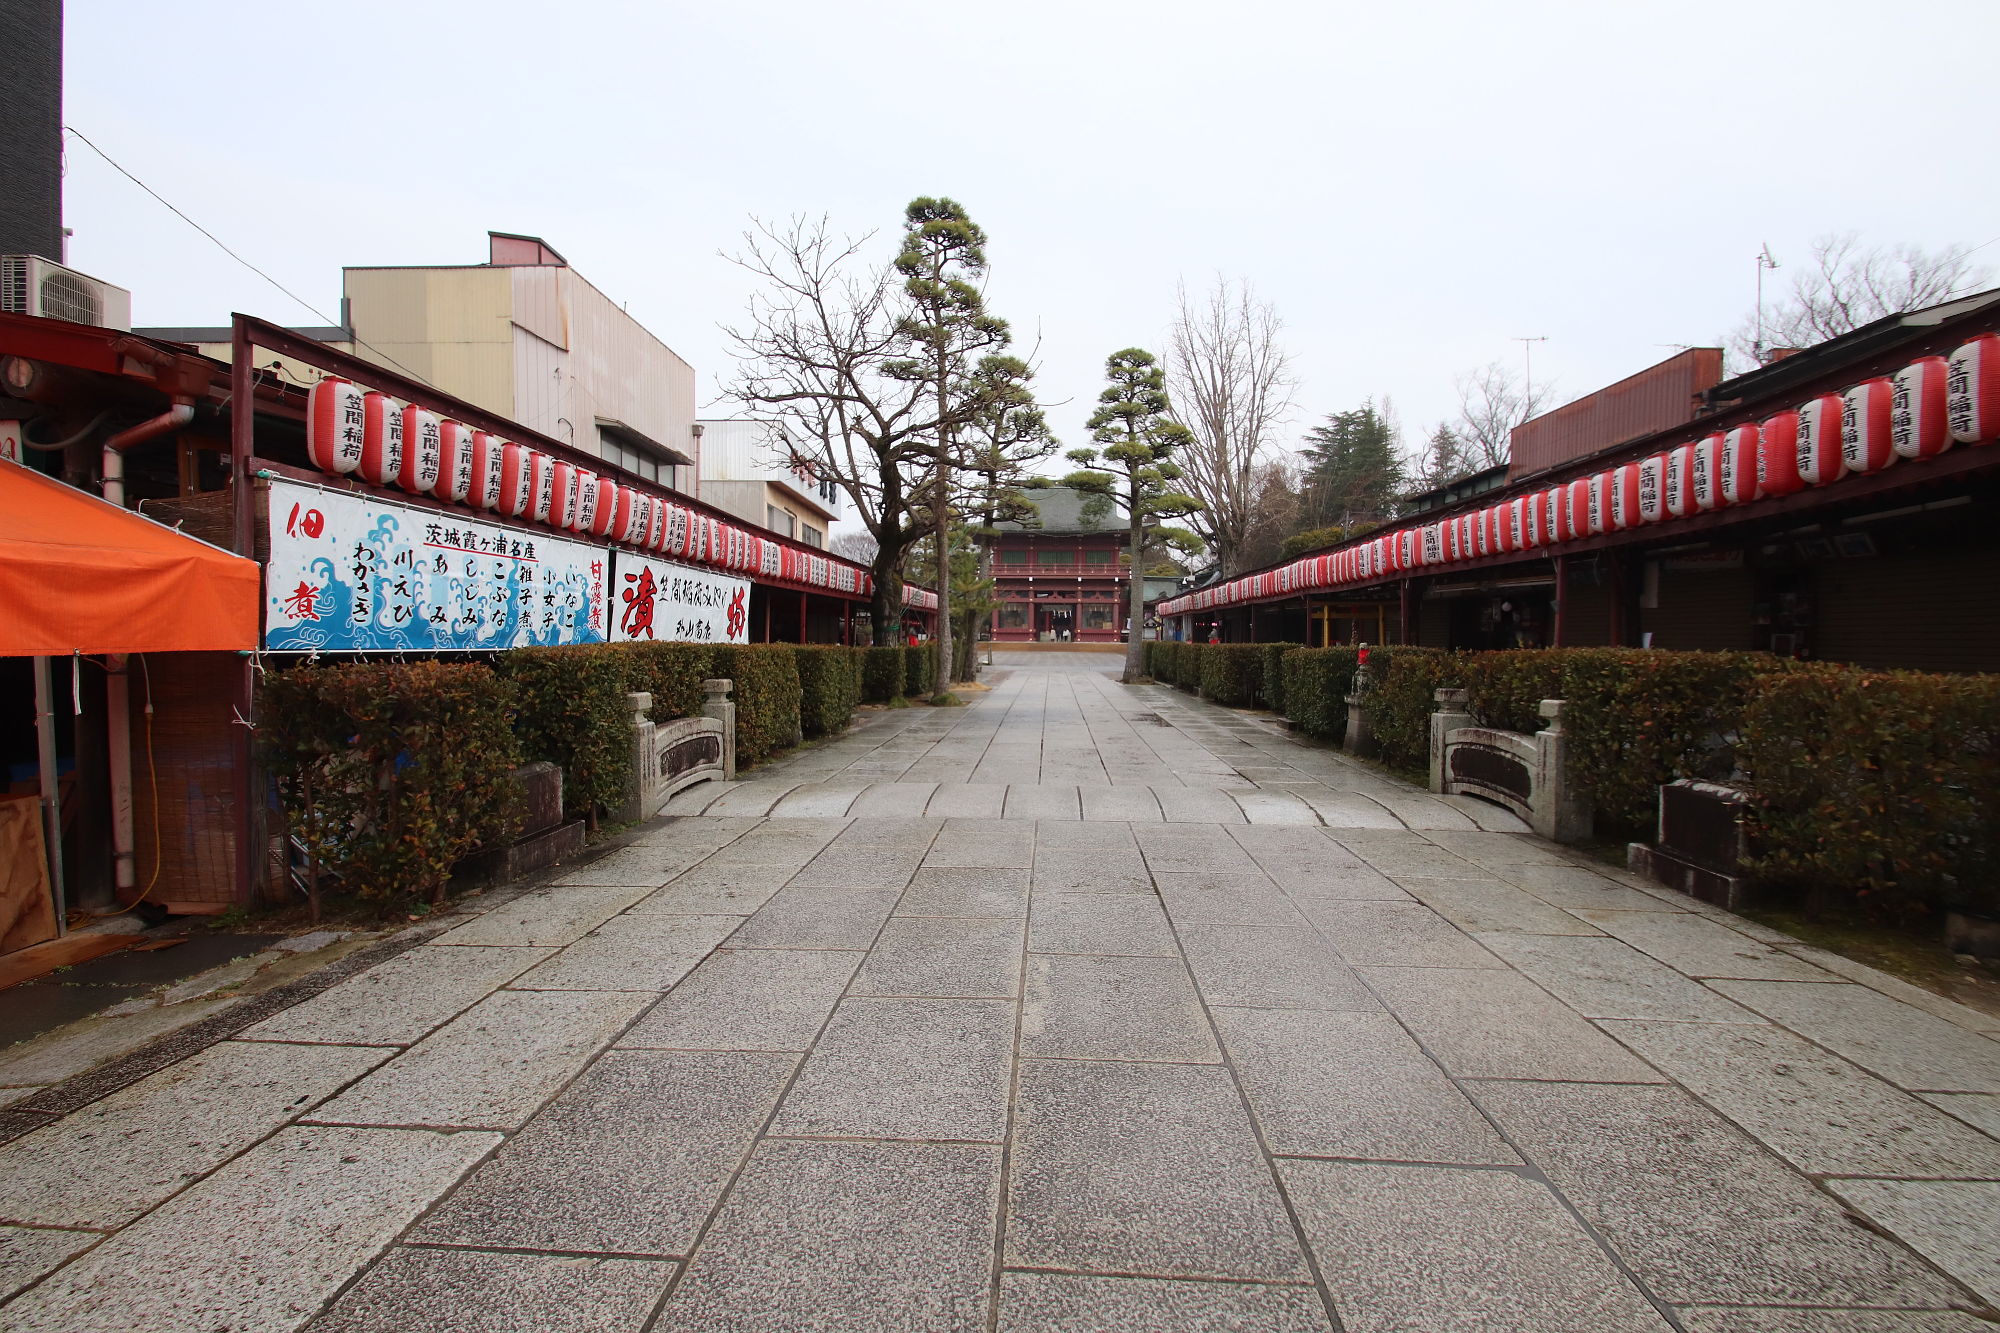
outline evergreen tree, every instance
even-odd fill
[[[1086,425],[1098,447],[1071,450],[1065,456],[1082,467],[1059,482],[1093,498],[1085,504],[1102,512],[1116,506],[1127,518],[1129,599],[1126,665],[1122,679],[1128,684],[1142,676],[1144,609],[1144,575],[1156,544],[1193,552],[1202,549],[1202,540],[1183,529],[1165,526],[1165,520],[1184,517],[1202,510],[1202,503],[1175,485],[1185,474],[1172,457],[1191,440],[1189,431],[1173,419],[1163,371],[1152,354],[1130,347],[1107,358],[1107,385]]]
[[[1410,481],[1413,490],[1429,490],[1463,478],[1475,470],[1464,442],[1448,424],[1440,423],[1435,429],[1418,460],[1418,469]]]
[[[1369,399],[1357,408],[1332,414],[1306,434],[1301,448],[1306,517],[1309,525],[1340,525],[1392,516],[1405,484],[1397,434],[1392,421]]]

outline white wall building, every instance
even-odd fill
[[[824,550],[831,527],[840,518],[841,493],[831,481],[817,478],[809,467],[794,466],[785,433],[778,424],[750,419],[723,419],[697,422],[700,441],[700,499],[750,522]]]

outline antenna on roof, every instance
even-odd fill
[[[1531,355],[1532,343],[1549,340],[1547,336],[1517,337],[1511,340],[1521,341],[1524,345],[1524,387],[1522,399],[1522,407],[1524,416],[1532,410],[1532,374]]]
[[[1756,326],[1753,344],[1753,357],[1760,365],[1764,364],[1764,322],[1763,281],[1765,270],[1776,270],[1779,266],[1765,242],[1755,260],[1756,270]]]

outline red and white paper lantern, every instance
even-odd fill
[[[1801,405],[1796,414],[1795,453],[1798,477],[1805,485],[1820,486],[1840,480],[1847,472],[1842,449],[1843,396],[1825,393]]]
[[[578,470],[574,464],[555,459],[552,471],[552,500],[548,520],[552,526],[565,530],[573,530],[576,525],[576,510],[578,494]]]
[[[331,377],[315,382],[308,394],[307,447],[310,462],[321,471],[344,475],[355,472],[361,465],[365,434],[365,394],[359,387],[347,380]]]
[[[1665,455],[1654,455],[1640,461],[1638,465],[1639,491],[1638,511],[1640,523],[1650,524],[1662,521],[1667,515],[1665,498],[1667,459]]]
[[[594,483],[595,497],[592,506],[589,526],[587,530],[592,537],[611,538],[617,518],[617,510],[620,487],[608,477],[598,476]]]
[[[1900,457],[1911,459],[1929,458],[1949,448],[1952,442],[1947,411],[1947,386],[1949,367],[1945,357],[1923,357],[1897,373],[1892,379],[1891,428],[1892,446]]]
[[[1592,535],[1590,523],[1590,478],[1580,478],[1569,483],[1565,488],[1565,506],[1568,518],[1568,526],[1572,541]]]
[[[533,452],[524,446],[511,442],[504,442],[501,447],[502,468],[497,507],[504,516],[519,518],[527,514],[533,502]]]
[[[1628,463],[1612,469],[1609,475],[1609,527],[1613,530],[1624,530],[1639,526],[1641,522],[1640,506],[1639,463]]]
[[[1844,470],[1858,473],[1870,473],[1884,469],[1897,461],[1892,428],[1892,402],[1896,388],[1888,378],[1874,378],[1852,387],[1842,395],[1841,446]]]
[[[1967,444],[1988,444],[2000,436],[2000,335],[1982,334],[1956,349],[1948,359],[1946,409],[1952,440]]]
[[[1798,413],[1782,412],[1764,421],[1759,428],[1760,443],[1758,481],[1759,494],[1766,496],[1782,496],[1802,490],[1807,483],[1800,474],[1798,441],[1799,431]]]
[[[532,451],[532,478],[533,492],[529,515],[534,522],[550,523],[554,509],[556,459],[540,451]]]
[[[440,455],[438,478],[432,493],[439,498],[457,503],[467,503],[473,489],[476,473],[475,431],[468,424],[452,419],[444,419],[439,425]]]
[[[1722,471],[1725,446],[1725,435],[1716,433],[1702,439],[1692,446],[1689,468],[1687,497],[1694,510],[1704,512],[1719,508],[1722,504]]]
[[[483,431],[474,431],[472,438],[472,483],[468,500],[475,508],[496,509],[501,505],[507,441]]]
[[[1730,429],[1724,436],[1718,471],[1719,484],[1718,493],[1720,503],[1725,506],[1750,503],[1762,497],[1762,479],[1764,475],[1762,428],[1756,424],[1746,424]]]
[[[371,485],[386,486],[397,480],[401,470],[403,447],[403,426],[400,406],[386,395],[369,390],[363,397],[364,421],[362,456],[358,474]]]
[[[1546,526],[1545,539],[1551,544],[1558,544],[1571,540],[1567,522],[1567,488],[1559,485],[1546,490],[1543,499]]]
[[[438,415],[411,403],[402,410],[403,457],[396,483],[404,490],[414,494],[435,493],[441,472],[442,460],[441,425]]]
[[[1666,455],[1663,501],[1667,516],[1673,518],[1684,517],[1695,511],[1694,490],[1695,445],[1677,446]]]

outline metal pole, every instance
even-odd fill
[[[58,936],[65,935],[67,910],[63,871],[61,809],[53,718],[53,696],[50,658],[38,656],[33,659],[33,668],[39,772],[50,875],[51,896]]]

